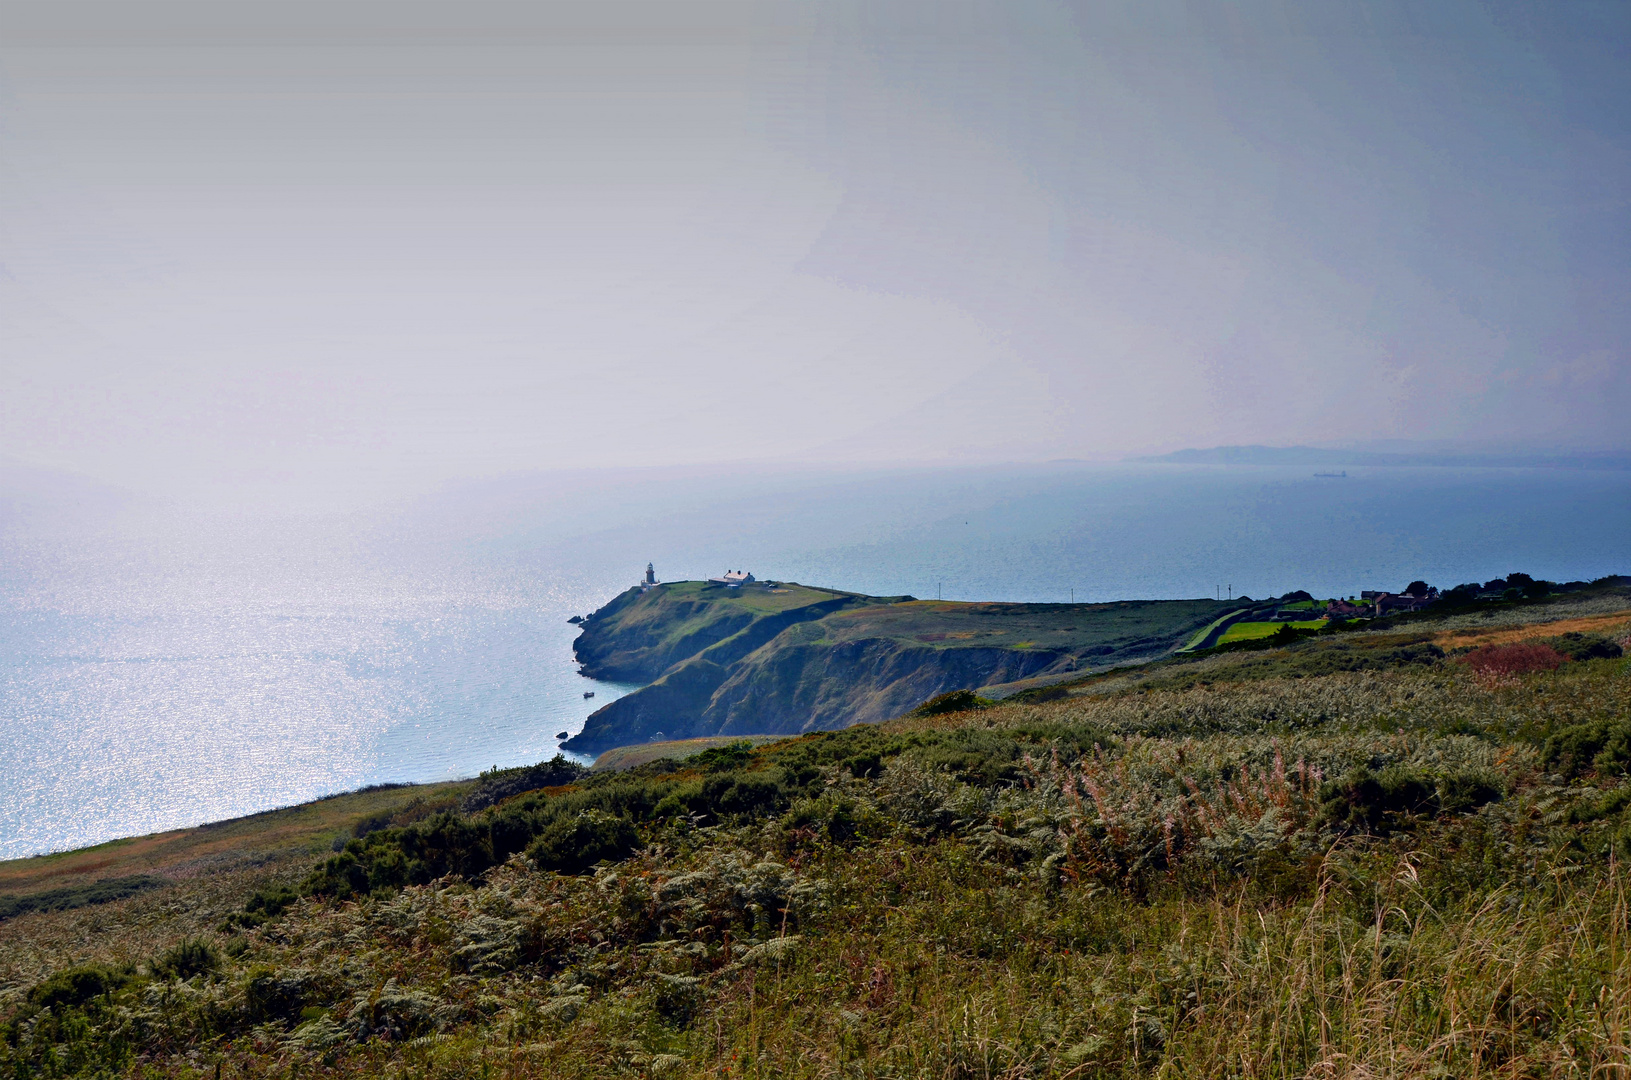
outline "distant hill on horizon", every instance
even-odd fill
[[[1131,462],[1148,463],[1306,466],[1428,466],[1631,470],[1631,451],[1486,452],[1444,450],[1374,451],[1303,446],[1277,447],[1258,445],[1244,445],[1201,449],[1189,448],[1162,455],[1128,458]]]

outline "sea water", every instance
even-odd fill
[[[1063,465],[838,472],[814,469],[651,470],[517,477],[453,488],[409,502],[345,512],[198,511],[130,499],[55,499],[49,490],[0,501],[0,858],[15,857],[231,817],[379,782],[443,780],[548,758],[593,709],[634,688],[580,677],[571,656],[571,615],[587,613],[636,581],[650,561],[670,581],[733,570],[874,594],[1050,602],[1279,594],[1299,587],[1322,597],[1398,588],[1419,577],[1441,587],[1520,571],[1559,581],[1631,571],[1631,472],[1414,468],[1350,469],[1347,478],[1315,478],[1307,468]]]

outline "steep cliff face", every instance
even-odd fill
[[[1128,602],[1094,605],[967,604],[858,596],[792,586],[769,590],[711,590],[699,583],[680,583],[656,591],[626,593],[591,618],[575,649],[588,674],[654,680],[650,685],[596,711],[567,747],[588,754],[661,736],[670,739],[729,734],[790,734],[892,718],[943,692],[1055,676],[1169,652],[1218,617],[1220,605],[1213,601]]]
[[[577,752],[594,753],[615,746],[647,741],[655,738],[678,739],[692,737],[699,733],[701,716],[715,692],[727,678],[726,669],[703,658],[693,658],[677,665],[651,685],[596,710],[587,720],[583,731],[564,745]]]
[[[802,644],[779,637],[727,669],[700,657],[679,665],[650,686],[601,708],[589,718],[582,733],[567,744],[570,749],[586,753],[659,737],[676,738],[734,734],[794,734],[892,718],[945,691],[1034,676],[1070,660],[1067,655],[1037,650],[1020,651],[977,647],[934,649],[882,638],[852,640],[831,644]]]
[[[725,734],[750,733],[799,733],[891,719],[946,691],[1032,677],[1071,660],[1067,654],[1041,650],[1015,650],[979,647],[935,649],[881,638],[851,640],[832,644],[788,644],[779,639],[736,667],[713,694],[701,717],[701,726]]]

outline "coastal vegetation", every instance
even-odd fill
[[[738,741],[588,772],[561,761],[492,773],[459,787],[364,793],[371,806],[307,814],[302,858],[193,877],[94,907],[20,914],[0,923],[0,939],[37,962],[10,962],[0,1000],[0,1076],[339,1076],[1597,1076],[1631,1070],[1631,973],[1623,860],[1631,850],[1631,594],[1618,584],[1581,597],[1507,604],[1491,615],[1414,618],[1403,629],[1313,633],[1282,645],[1179,656],[992,700],[967,691],[940,697],[890,722],[767,742]],[[292,837],[290,819],[268,815],[262,825]],[[233,825],[247,851],[255,828]]]

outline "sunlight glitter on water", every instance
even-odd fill
[[[0,858],[74,846],[250,813],[376,782],[437,780],[471,776],[485,768],[537,762],[556,753],[559,731],[576,732],[587,713],[630,689],[577,676],[565,617],[586,605],[547,595],[521,598],[464,578],[429,587],[419,566],[392,574],[330,558],[293,558],[246,543],[227,558],[230,536],[207,557],[169,540],[155,549],[145,538],[101,560],[80,555],[75,568],[91,580],[47,575],[33,591],[13,576],[4,652],[5,727],[0,746]]]

